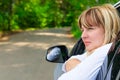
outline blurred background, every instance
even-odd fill
[[[13,32],[16,32],[26,30],[33,30],[49,28],[62,27],[71,27],[71,33],[75,36],[73,37],[79,38],[80,36],[80,32],[77,26],[77,21],[78,17],[82,11],[92,6],[97,5],[103,4],[105,3],[109,3],[113,4],[119,1],[120,0],[0,0],[0,37],[5,36],[3,35],[9,34]]]
[[[81,33],[78,27],[77,20],[82,11],[92,6],[99,5],[106,3],[109,3],[114,4],[120,0],[0,0],[0,80],[41,80],[39,79],[46,80],[53,80],[54,76],[54,70],[56,70],[57,72],[56,63],[54,64],[50,63],[45,60],[46,52],[47,48],[53,45],[59,44],[63,44],[68,46],[70,50],[73,46],[77,38],[78,39],[81,35]],[[9,40],[8,37],[9,35],[19,33],[19,32],[23,32],[21,33],[16,35],[12,35]],[[74,36],[75,40],[72,40]],[[3,39],[4,41],[1,40]]]

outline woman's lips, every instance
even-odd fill
[[[85,46],[87,46],[92,42],[86,41],[84,42]]]

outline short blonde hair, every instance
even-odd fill
[[[105,5],[97,6],[93,7],[86,10],[81,14],[78,20],[78,24],[81,29],[82,24],[84,27],[88,27],[87,28],[94,24],[95,25],[100,26],[100,25],[104,28],[105,32],[105,35],[104,44],[109,43],[113,41],[120,30],[120,18],[116,9],[110,4],[103,4]]]

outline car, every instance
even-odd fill
[[[113,43],[112,48],[113,46],[112,50],[109,50],[109,53],[104,61],[103,65],[102,65],[100,70],[97,76],[97,79],[95,80],[120,80],[120,30],[119,33],[117,37]],[[62,64],[68,59],[72,56],[75,55],[82,54],[85,49],[85,46],[81,38],[76,42],[76,43],[69,54],[68,52],[69,52],[66,46],[64,45],[56,45],[51,47],[47,49],[46,58],[47,61],[51,62],[58,63],[58,64],[55,70],[54,75],[54,80],[58,80],[56,79],[63,73],[62,70]],[[119,14],[120,12],[120,1],[118,2],[113,6],[118,10]]]

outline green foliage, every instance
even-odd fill
[[[17,21],[17,23],[20,28],[20,29],[24,29],[34,27],[36,27],[34,28],[38,27],[40,22],[39,21],[39,17],[37,17],[37,16],[34,10],[36,9],[34,9],[34,5],[31,7],[30,5],[33,3],[28,3],[24,4],[26,3],[22,3],[20,4],[17,6],[16,6],[15,11],[14,15],[15,13],[15,19],[14,17],[15,21],[16,23]]]
[[[81,33],[79,30],[77,23],[77,20],[81,12],[89,7],[96,5],[107,3],[111,3],[113,4],[120,0],[0,0],[0,30],[3,31],[10,31],[22,29],[23,30],[28,30],[28,28],[33,30],[36,29],[48,28],[57,27],[61,27],[72,26],[72,32],[74,35],[74,36],[79,38]]]

